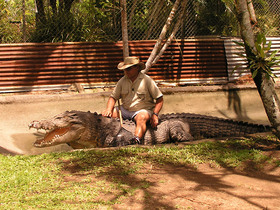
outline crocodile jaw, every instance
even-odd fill
[[[57,128],[46,133],[46,134],[43,138],[39,139],[34,142],[34,146],[37,147],[41,148],[42,147],[47,147],[57,145],[62,143],[66,143],[65,140],[65,135],[70,131],[70,127],[64,127],[62,128]]]

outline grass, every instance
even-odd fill
[[[232,140],[200,143],[191,145],[165,145],[149,147],[127,147],[115,149],[103,150],[85,150],[29,156],[8,156],[0,155],[0,209],[94,209],[111,209],[114,204],[121,203],[122,200],[134,194],[137,189],[146,189],[150,187],[150,183],[143,179],[132,185],[128,180],[147,166],[159,166],[168,165],[184,167],[196,167],[202,163],[209,163],[217,165],[221,167],[237,169],[242,168],[249,162],[251,166],[253,165],[255,170],[259,170],[265,165],[270,164],[276,167],[280,166],[280,161],[264,154],[261,149],[269,147],[273,141],[269,139],[257,138],[249,138],[251,139]],[[279,150],[279,142],[276,145]]]

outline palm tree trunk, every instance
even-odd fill
[[[121,5],[121,16],[122,28],[122,32],[123,48],[123,58],[128,57],[129,55],[129,50],[128,37],[127,18],[126,1],[127,0],[122,0],[120,1]]]
[[[280,140],[280,102],[275,89],[274,83],[270,77],[267,77],[266,73],[262,72],[260,72],[254,79],[256,85],[259,93],[261,97],[266,113],[271,124],[274,129],[274,133]]]
[[[178,8],[179,4],[182,1],[180,0],[176,0],[171,11],[167,20],[156,43],[151,54],[146,63],[146,69],[145,69],[141,72],[146,73],[147,73],[152,65],[152,63],[154,60],[156,56],[158,51],[160,50],[162,42],[166,35],[168,28],[169,30],[170,24],[171,24],[175,14]]]
[[[263,103],[266,113],[271,124],[274,129],[275,134],[280,140],[280,102],[275,90],[274,83],[270,77],[268,77],[265,71],[258,71],[258,74],[253,78]],[[254,33],[247,0],[236,0],[237,13],[237,17],[241,27],[241,35],[245,45],[245,49],[247,57],[254,56],[255,44],[254,46],[255,40],[255,35]],[[255,69],[250,69],[251,73],[253,73]]]
[[[158,54],[154,59],[152,63],[153,66],[160,58],[170,44],[174,38],[180,26],[181,25],[182,25],[184,13],[185,13],[186,6],[187,4],[187,0],[184,0],[182,6],[181,13],[176,24],[175,25],[173,30],[167,41],[165,43]]]

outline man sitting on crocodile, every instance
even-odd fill
[[[49,119],[39,121],[35,120],[30,123],[28,127],[46,131],[46,134],[38,133],[43,138],[38,138],[33,145],[36,147],[47,147],[66,143],[75,149],[101,147],[111,147],[131,145],[141,138],[141,144],[148,145],[188,141],[195,139],[234,136],[242,136],[247,134],[270,131],[272,127],[263,125],[254,124],[227,119],[219,118],[203,115],[186,113],[164,114],[158,116],[163,104],[163,98],[162,94],[151,78],[139,72],[146,67],[136,57],[129,57],[123,62],[118,65],[118,69],[124,69],[125,75],[118,83],[111,96],[108,101],[107,108],[102,114],[72,110],[74,111],[66,111]],[[125,118],[123,125],[121,129],[117,108],[114,108],[115,101],[122,97],[123,106],[121,108],[122,114]],[[135,119],[136,124],[131,119]],[[147,123],[149,119],[151,123]]]
[[[152,127],[155,128],[159,122],[158,115],[163,105],[163,95],[152,78],[147,75],[142,73],[141,70],[145,69],[145,64],[141,62],[138,57],[126,57],[123,62],[118,64],[117,68],[124,71],[124,76],[119,80],[108,101],[106,110],[102,111],[102,115],[106,117],[114,117],[112,118],[120,117],[118,107],[115,107],[116,101],[120,99],[122,100],[122,105],[120,106],[122,118],[125,120],[134,120],[136,123],[136,128],[134,134],[134,136],[131,140],[132,143],[141,143],[143,137],[147,129],[146,125],[149,120]]]

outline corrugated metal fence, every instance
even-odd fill
[[[38,89],[49,89],[67,87],[74,83],[82,84],[84,88],[100,86],[114,85],[124,73],[116,69],[117,64],[122,61],[122,42],[115,43],[47,43],[41,44],[35,43],[0,45],[0,92],[10,92],[31,90]],[[148,74],[158,82],[170,82],[179,84],[200,83],[224,83],[236,79],[239,70],[234,74],[230,74],[236,64],[245,61],[236,57],[236,47],[231,39],[213,38],[196,39],[178,40],[173,41],[161,58],[158,63],[151,68]],[[154,46],[155,41],[132,41],[129,43],[130,51],[130,55],[139,56],[144,63],[147,60]],[[280,38],[274,38],[274,49],[279,48]]]
[[[67,85],[78,83],[87,86],[106,85],[115,84],[124,73],[116,69],[117,64],[122,61],[122,42],[116,43],[52,43],[36,44],[32,43],[20,44],[4,44],[0,45],[0,91],[14,91],[27,89],[27,90],[45,87],[45,86],[52,87]],[[148,74],[157,81],[182,83],[216,81],[227,81],[227,73],[224,46],[224,40],[217,38],[213,39],[194,39],[174,41],[168,48],[157,64],[152,67]],[[129,43],[130,51],[130,55],[139,56],[144,63],[147,60],[155,44],[155,41],[132,41]]]
[[[246,62],[246,58],[239,56],[240,53],[245,54],[245,52],[244,48],[240,46],[233,42],[241,42],[241,38],[228,38],[226,39],[225,40],[225,48],[227,61],[228,75],[229,81],[233,81],[245,75],[251,74],[250,72],[247,68]],[[271,47],[271,51],[280,50],[280,37],[269,37],[268,36],[267,41],[271,41],[272,45]],[[278,66],[274,69],[274,72],[279,78],[280,74],[280,66]],[[280,56],[280,52],[278,52],[276,56]]]

